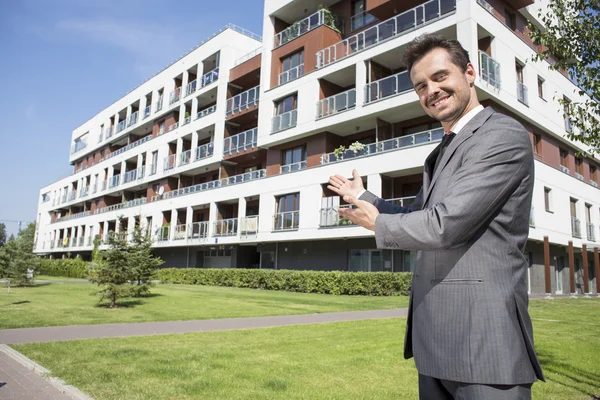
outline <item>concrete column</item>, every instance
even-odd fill
[[[192,206],[188,206],[186,210],[186,219],[185,224],[186,222],[186,234],[188,238],[191,232],[191,225],[193,222],[193,210]]]
[[[576,293],[575,285],[574,264],[574,255],[573,242],[569,240],[568,245],[568,257],[569,269],[570,293],[573,297]]]
[[[198,100],[197,96],[194,95],[192,99],[191,112],[192,121],[196,119],[196,116],[198,112]],[[197,90],[199,89],[198,85],[200,81],[198,79],[197,84]]]
[[[456,26],[457,34],[457,38],[460,43],[468,52],[470,61],[479,77],[479,54],[478,47],[477,22],[473,19],[470,18],[459,21]],[[460,8],[467,13],[470,6],[470,2],[464,1],[462,2],[457,2],[460,4]],[[457,5],[457,13],[460,12],[458,4]]]
[[[178,157],[182,152],[183,148],[183,139],[184,138],[181,137],[177,138],[176,149],[176,153]],[[177,158],[176,163],[177,166],[179,161],[179,160]]]
[[[594,264],[595,272],[596,290],[596,294],[600,294],[600,259],[598,247],[594,247]]]
[[[379,197],[383,196],[382,195],[382,182],[381,175],[378,173],[374,174],[371,174],[367,176],[367,187],[370,192]]]
[[[103,234],[101,238],[103,242],[107,239],[107,236],[109,232],[109,226],[108,221],[104,221],[103,232]]]
[[[359,61],[356,65],[356,74],[355,78],[356,90],[356,108],[360,108],[364,106],[365,100],[365,87],[367,83],[367,69],[365,61]]]
[[[169,234],[169,239],[172,240],[174,239],[175,228],[177,225],[178,210],[176,209],[172,209],[171,216],[170,226],[171,226]]]
[[[215,231],[214,223],[217,221],[218,214],[218,210],[217,205],[215,202],[210,202],[209,210],[209,214],[208,231],[209,240],[211,240],[213,235]]]
[[[195,161],[196,157],[196,150],[198,146],[198,135],[197,131],[193,131],[192,133],[191,146],[191,154],[192,162]]]
[[[588,255],[587,248],[586,244],[582,244],[582,262],[584,285],[584,294],[587,295],[589,294],[589,289],[588,262]]]
[[[238,199],[238,218],[240,218],[241,219],[246,217],[246,204],[247,202],[245,197],[242,197]]]
[[[545,284],[545,288],[546,296],[550,296],[552,294],[551,283],[550,260],[550,248],[548,236],[544,236],[543,250],[544,252],[544,266]]]

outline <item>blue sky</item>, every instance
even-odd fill
[[[39,190],[44,186],[71,174],[73,169],[68,162],[71,134],[74,129],[189,50],[229,22],[262,35],[263,0],[230,0],[226,3],[184,0],[173,2],[150,0],[0,0],[0,122],[0,171],[3,179],[0,197],[0,220],[19,220],[30,222],[36,219]],[[17,232],[17,223],[6,222],[8,234]]]

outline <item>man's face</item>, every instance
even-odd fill
[[[423,108],[428,115],[441,122],[454,123],[462,116],[471,99],[471,84],[475,78],[473,67],[469,63],[466,73],[453,63],[447,50],[440,47],[431,51],[412,66],[410,77]]]

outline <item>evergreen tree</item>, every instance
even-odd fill
[[[0,223],[0,247],[2,247],[6,242],[7,238],[6,227],[4,223]]]
[[[11,285],[19,286],[24,285],[29,285],[32,283],[38,263],[38,257],[33,254],[33,249],[35,233],[35,222],[32,222],[24,229],[19,232],[16,239],[13,234],[6,243],[0,249],[0,275],[11,280]]]
[[[151,285],[151,281],[155,271],[159,266],[165,263],[160,257],[153,256],[151,248],[152,242],[152,238],[145,234],[137,222],[133,234],[133,241],[130,250],[130,258],[131,280],[135,285],[133,288],[135,297],[139,297],[143,293],[148,293]]]

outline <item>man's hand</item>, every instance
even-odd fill
[[[364,189],[362,179],[356,170],[354,169],[352,173],[353,177],[353,180],[349,180],[342,176],[337,174],[329,178],[329,183],[328,188],[342,197],[347,195],[355,197]]]
[[[374,231],[375,229],[375,221],[379,213],[379,212],[375,206],[367,201],[359,200],[352,196],[347,195],[343,197],[345,201],[357,207],[355,208],[339,208],[339,215],[348,220],[367,229]]]

